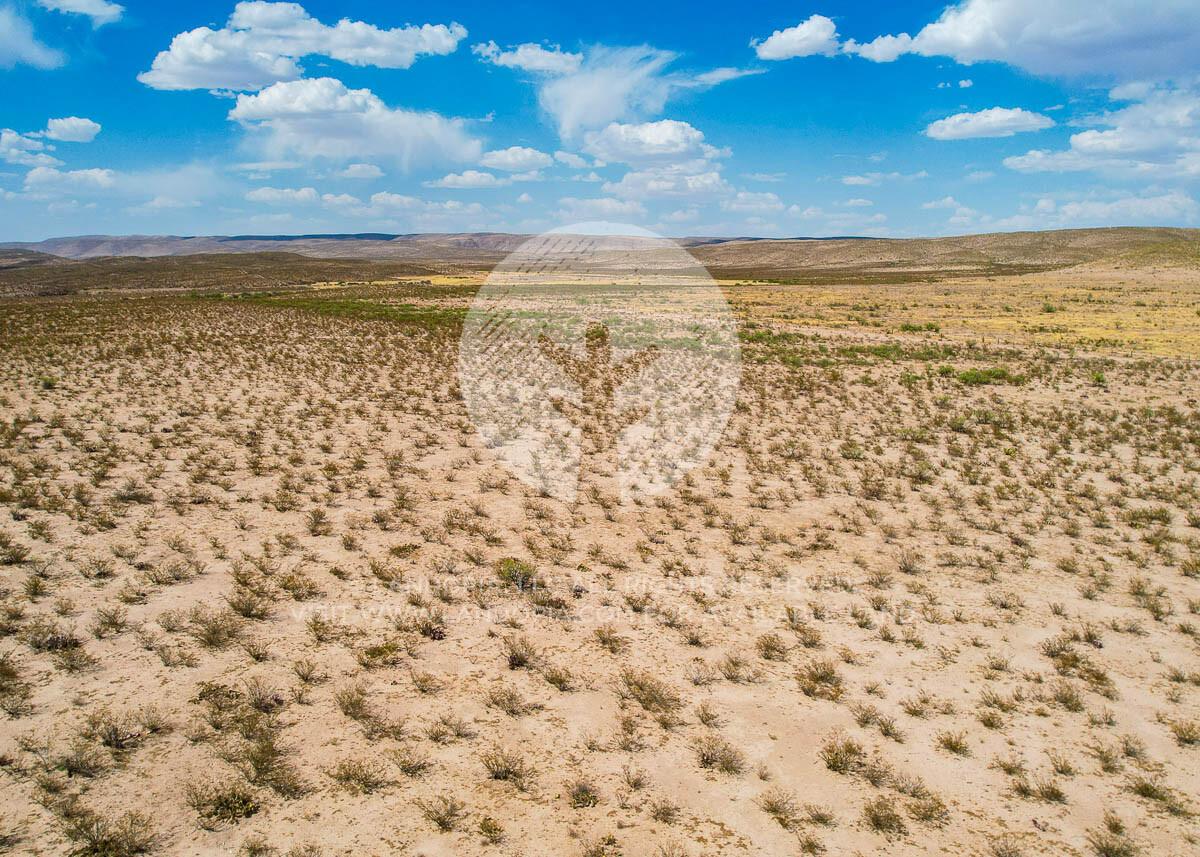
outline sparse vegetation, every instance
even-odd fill
[[[712,457],[657,496],[623,494],[612,462],[589,465],[570,504],[512,476],[471,421],[457,375],[458,331],[480,277],[463,273],[305,288],[279,271],[334,271],[323,260],[281,262],[269,285],[249,291],[230,278],[209,296],[169,290],[0,298],[0,708],[9,849],[103,857],[189,851],[313,857],[351,839],[368,851],[400,848],[365,821],[378,816],[465,856],[542,847],[556,853],[697,855],[735,842],[754,853],[888,853],[899,846],[994,855],[1074,853],[1111,857],[1164,853],[1191,834],[1200,786],[1195,776],[1200,490],[1196,284],[1179,270],[1053,271],[1032,279],[998,268],[971,280],[893,270],[809,271],[804,282],[745,276],[722,286],[741,324],[742,374],[736,407]],[[1110,814],[1083,827],[1051,821],[1102,801]]]

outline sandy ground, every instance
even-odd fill
[[[737,409],[711,462],[661,498],[622,501],[606,472],[589,472],[576,503],[558,503],[514,478],[472,429],[456,386],[454,326],[252,302],[156,297],[80,297],[0,306],[0,571],[3,575],[0,774],[4,847],[16,854],[579,855],[1179,855],[1200,853],[1200,694],[1199,365],[1187,356],[1050,347],[1016,323],[982,343],[968,330],[896,332],[938,314],[928,293],[884,302],[881,327],[788,322],[779,307],[838,303],[835,298],[729,290],[744,322],[743,380]],[[1045,299],[1032,285],[1005,298],[1036,318]],[[1187,281],[1171,288],[1185,310],[1199,294]],[[381,287],[352,293],[355,300],[391,300]]]

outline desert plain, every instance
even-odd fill
[[[457,376],[459,335],[473,296],[516,237],[379,242],[385,253],[325,239],[284,252],[172,247],[7,249],[0,277],[0,849],[27,855],[520,855],[552,857],[783,855],[1183,855],[1200,853],[1200,246],[1192,230],[1098,230],[910,242],[684,242],[717,281],[737,320],[742,380],[733,413],[708,461],[656,497],[622,497],[603,464],[584,473],[577,496],[566,503],[515,477],[470,423]]]

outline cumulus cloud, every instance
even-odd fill
[[[36,37],[29,21],[9,6],[0,6],[0,68],[11,68],[17,65],[25,65],[41,69],[52,69],[63,65],[65,58],[62,53],[43,44]]]
[[[831,56],[837,53],[839,44],[835,23],[829,17],[814,14],[800,24],[786,29],[774,31],[770,36],[762,40],[754,39],[750,43],[759,58],[766,60],[780,60],[817,55]]]
[[[368,23],[343,19],[333,26],[322,24],[297,3],[252,1],[238,3],[224,28],[217,30],[201,27],[175,35],[168,49],[157,54],[150,69],[137,77],[141,82],[156,89],[173,90],[204,89],[246,91],[258,90],[277,82],[295,80],[303,75],[299,60],[310,55],[325,56],[351,65],[408,69],[419,56],[452,54],[468,31],[458,23],[413,25],[384,30]]]
[[[49,120],[43,135],[49,139],[66,142],[86,143],[91,141],[99,134],[102,126],[90,119],[72,116],[63,118],[53,118]]]
[[[637,201],[603,198],[583,199],[572,197],[565,197],[559,200],[559,208],[557,215],[560,219],[580,221],[591,220],[610,220],[620,218],[642,218],[646,216],[646,208]]]
[[[1050,117],[1020,108],[1008,108],[994,107],[979,111],[959,113],[936,121],[927,126],[924,133],[932,139],[941,140],[960,140],[965,139],[1010,137],[1017,133],[1041,130],[1054,126],[1054,122]]]
[[[733,189],[707,161],[651,167],[627,172],[618,182],[608,182],[603,185],[603,192],[628,200],[656,198],[717,197],[732,193]]]
[[[584,158],[577,154],[559,150],[554,153],[554,159],[568,167],[574,169],[586,169],[588,165]]]
[[[948,210],[952,212],[947,222],[955,226],[965,226],[975,222],[979,217],[979,212],[959,202],[954,196],[948,196],[922,204],[921,209],[926,210]]]
[[[488,211],[479,203],[466,203],[457,200],[429,201],[411,196],[380,191],[370,198],[370,205],[355,213],[365,216],[378,217],[403,215],[406,222],[421,227],[462,228],[480,224]]]
[[[305,193],[302,201],[307,204],[319,202],[322,207],[335,212],[340,217],[351,217],[395,224],[404,223],[407,227],[417,229],[434,228],[444,231],[482,226],[488,213],[480,203],[466,203],[456,200],[434,201],[392,192],[377,192],[365,201],[353,195],[328,193],[319,195]]]
[[[888,230],[884,225],[887,221],[887,216],[882,213],[872,214],[842,211],[827,211],[819,206],[808,206],[792,205],[787,209],[787,213],[804,221],[806,230],[811,230],[810,234],[841,235],[859,234],[868,235],[886,234]]]
[[[1194,198],[1179,190],[1155,195],[1128,195],[1109,198],[1089,198],[1060,201],[1050,197],[1041,198],[1033,206],[1026,206],[1016,215],[996,221],[993,225],[1000,229],[1022,229],[1111,226],[1172,223],[1181,221],[1195,223],[1200,212],[1200,206]]]
[[[557,44],[548,48],[535,43],[523,43],[507,50],[501,50],[494,40],[474,45],[471,51],[484,60],[494,65],[522,70],[533,73],[563,75],[578,71],[583,59],[582,53],[563,52]]]
[[[116,183],[116,173],[109,169],[85,169],[69,171],[61,171],[56,168],[39,166],[30,170],[25,177],[24,184],[27,190],[45,189],[84,188],[102,189],[113,187]]]
[[[348,208],[362,205],[361,200],[353,195],[343,193],[341,194],[334,194],[326,193],[321,196],[322,205],[335,209]]]
[[[114,22],[120,19],[125,11],[123,6],[106,0],[37,0],[38,5],[46,9],[66,13],[85,15],[90,18],[93,26],[98,27]]]
[[[353,163],[336,173],[339,177],[348,179],[367,180],[380,178],[384,175],[383,171],[376,165],[367,163]]]
[[[293,188],[278,188],[266,186],[253,189],[245,194],[245,199],[252,202],[277,205],[313,204],[321,198],[318,192],[313,187]]]
[[[418,164],[478,161],[482,147],[480,141],[468,134],[465,121],[436,114],[389,107],[369,89],[350,90],[340,81],[328,77],[276,83],[255,94],[240,94],[228,116],[251,131],[270,159],[285,159],[290,156],[343,160],[368,157],[388,157],[406,169]]]
[[[586,152],[606,162],[634,163],[695,158],[712,159],[729,153],[706,143],[702,132],[686,122],[674,120],[662,120],[636,124],[611,123],[600,131],[589,132],[585,135],[583,148]]]
[[[517,146],[513,146],[506,149],[486,152],[480,160],[480,164],[485,167],[511,172],[519,172],[536,170],[553,165],[554,160],[550,155],[532,148]]]
[[[48,167],[62,164],[59,160],[47,153],[52,149],[40,140],[26,134],[22,134],[10,129],[0,129],[0,160],[10,164],[33,167],[44,166]]]
[[[49,120],[47,128],[42,131],[23,133],[10,129],[0,129],[0,161],[16,165],[34,167],[51,167],[61,165],[61,161],[49,153],[56,149],[42,140],[47,139],[63,142],[90,142],[102,128],[99,124],[78,116]]]
[[[1189,89],[1150,86],[1115,90],[1111,95],[1119,100],[1136,95],[1139,100],[1092,118],[1090,123],[1096,126],[1073,134],[1066,150],[1032,150],[1023,155],[1008,158],[1003,162],[1008,168],[1026,173],[1092,171],[1137,178],[1184,178],[1200,176],[1200,93]]]
[[[721,206],[723,210],[731,212],[761,214],[781,211],[785,208],[778,195],[772,192],[757,192],[739,191],[732,198],[721,201]]]
[[[1066,0],[965,0],[945,8],[937,20],[922,28],[915,37],[905,33],[882,36],[864,44],[848,40],[843,49],[877,62],[889,62],[904,54],[950,57],[963,64],[997,60],[1036,74],[1077,76],[1121,80],[1174,77],[1196,71],[1200,62],[1200,5],[1192,0]]]
[[[440,179],[424,183],[429,187],[468,189],[492,188],[506,186],[511,183],[511,179],[502,179],[491,173],[473,170],[466,170],[461,173],[451,173]]]

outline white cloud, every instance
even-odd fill
[[[732,198],[721,201],[721,208],[726,211],[742,213],[754,213],[758,214],[781,211],[785,208],[777,194],[770,192],[754,192],[740,191]]]
[[[1064,223],[1088,223],[1168,222],[1181,218],[1194,220],[1200,207],[1192,197],[1180,192],[1175,192],[1152,197],[1130,197],[1109,201],[1072,201],[1058,206],[1056,217]]]
[[[326,193],[321,196],[322,204],[328,207],[336,209],[343,209],[361,206],[362,204],[361,200],[354,196],[349,194],[332,194]]]
[[[767,70],[762,68],[741,69],[733,67],[721,67],[695,75],[693,79],[697,87],[709,87],[744,77],[765,74]]]
[[[565,197],[559,200],[560,209],[557,213],[560,219],[581,221],[590,219],[641,218],[647,214],[643,204],[635,201],[606,198],[582,199],[571,197]]]
[[[588,166],[586,161],[580,156],[576,154],[560,150],[555,152],[554,156],[555,160],[572,169],[584,169]]]
[[[438,180],[426,182],[425,186],[432,187],[467,189],[492,188],[505,186],[511,183],[511,179],[501,179],[491,173],[473,170],[466,170],[461,173],[451,173]]]
[[[969,79],[960,79],[958,83],[959,88],[971,88],[974,84],[973,80]]]
[[[1092,118],[1091,124],[1099,126],[1072,134],[1068,149],[1059,151],[1033,150],[1023,155],[1005,159],[1004,165],[1021,173],[1095,171],[1133,178],[1168,178],[1200,176],[1200,93],[1187,89],[1152,86],[1114,90],[1112,94],[1118,101],[1137,94],[1139,100],[1113,111]]]
[[[36,37],[29,21],[8,6],[0,6],[0,68],[11,68],[17,65],[26,65],[41,69],[52,69],[63,65],[65,58],[62,53],[43,44]]]
[[[829,212],[818,206],[806,206],[792,205],[787,210],[788,214],[806,221],[806,230],[811,230],[810,234],[840,235],[859,234],[879,235],[886,234],[888,230],[883,226],[887,221],[887,216],[882,213],[872,214],[842,211]]]
[[[482,145],[466,131],[465,122],[432,113],[389,108],[368,89],[351,90],[332,77],[276,83],[256,94],[240,94],[228,117],[253,131],[269,158],[282,159],[292,156],[341,160],[365,157],[388,157],[406,169],[418,163],[477,162]]]
[[[367,180],[380,178],[384,175],[383,171],[376,165],[367,163],[353,163],[336,173],[340,177],[350,179],[356,179]]]
[[[915,180],[926,178],[929,174],[924,170],[909,174],[904,174],[894,171],[889,173],[877,172],[870,172],[863,174],[844,176],[841,180],[842,184],[848,186],[877,186],[886,181]]]
[[[1060,202],[1050,197],[1040,198],[1034,206],[1024,206],[1021,213],[994,222],[994,227],[1001,229],[1021,229],[1110,226],[1115,225],[1159,225],[1179,223],[1195,223],[1200,212],[1200,205],[1190,196],[1178,190],[1156,195],[1130,195],[1111,198],[1085,198]]]
[[[37,0],[38,4],[45,9],[67,13],[84,15],[90,17],[93,27],[99,27],[119,20],[125,10],[121,5],[103,0]]]
[[[48,167],[59,165],[63,162],[47,153],[53,149],[40,140],[10,129],[0,129],[0,160],[10,164],[33,167],[42,166]]]
[[[626,199],[697,197],[713,197],[727,195],[733,192],[733,188],[723,179],[718,171],[705,161],[653,167],[628,172],[617,182],[610,182],[603,185],[604,192]]]
[[[1017,133],[1041,130],[1054,126],[1054,121],[1049,117],[1020,108],[1008,108],[994,107],[975,112],[960,113],[936,121],[927,126],[924,133],[932,139],[943,140],[956,140],[982,138],[1010,137]]]
[[[743,173],[742,177],[752,181],[771,183],[776,183],[781,181],[786,177],[786,173],[769,173],[758,172],[754,173]]]
[[[425,200],[414,196],[389,192],[376,192],[367,202],[349,194],[325,194],[318,197],[322,206],[335,212],[339,216],[369,219],[393,228],[404,224],[405,228],[426,229],[441,231],[475,228],[483,225],[488,210],[478,203],[465,203],[457,200],[435,201]],[[306,195],[304,202],[317,202],[318,198]]]
[[[112,188],[116,182],[116,174],[110,169],[87,169],[68,171],[61,171],[53,167],[39,167],[32,168],[25,177],[24,184],[27,190],[42,189],[91,188],[95,189]]]
[[[912,38],[905,33],[896,36],[890,35],[880,36],[868,43],[859,43],[852,39],[847,41],[843,47],[844,52],[858,55],[875,62],[890,62],[902,55],[912,50]]]
[[[389,192],[381,192],[374,194],[371,198],[371,203],[376,206],[395,209],[413,209],[421,207],[423,203],[420,199],[406,195],[401,195]]]
[[[198,207],[201,202],[194,200],[186,201],[163,195],[159,195],[142,204],[127,207],[125,211],[131,214],[140,215],[155,215],[170,211]]]
[[[522,193],[517,197],[516,202],[522,204],[527,204],[532,202],[533,198],[530,194],[526,193]]]
[[[539,104],[556,120],[560,135],[569,139],[582,129],[601,127],[611,122],[643,114],[656,114],[662,110],[671,92],[672,84],[662,72],[677,56],[673,53],[646,47],[631,48],[596,48],[591,51],[584,66],[570,75],[550,79],[542,84],[539,91]]]
[[[318,193],[313,187],[305,187],[297,189],[289,188],[262,187],[251,190],[245,194],[245,199],[249,201],[274,205],[312,204],[321,199]]]
[[[295,80],[303,75],[298,60],[309,55],[325,56],[356,66],[374,66],[384,68],[409,68],[418,56],[451,54],[468,32],[458,23],[399,27],[385,31],[365,22],[343,19],[331,27],[311,17],[300,4],[253,0],[237,4],[224,29],[201,27],[175,35],[169,48],[156,56],[150,70],[137,76],[141,82],[156,89],[175,90],[198,89],[237,90],[258,90],[277,82]]]
[[[677,59],[677,54],[645,45],[633,47],[611,47],[600,45],[589,48],[579,61],[543,63],[535,80],[539,104],[555,123],[563,140],[573,139],[580,132],[603,127],[613,122],[639,120],[661,113],[668,99],[676,93],[708,88],[751,72],[723,68],[701,73],[668,72],[666,68]],[[491,44],[477,47],[476,52],[489,59],[493,53]],[[514,55],[513,61],[504,63],[522,69]]]
[[[503,52],[494,41],[474,45],[472,51],[490,64],[536,73],[559,75],[569,74],[578,70],[583,59],[582,54],[565,52],[557,45],[547,48],[534,43],[522,44]]]
[[[486,152],[480,160],[480,164],[485,167],[512,172],[522,172],[536,170],[553,165],[554,160],[550,155],[532,148],[516,146],[505,149]]]
[[[73,116],[62,118],[53,118],[48,121],[44,136],[53,140],[68,142],[84,143],[91,142],[101,130],[101,125],[89,119]]]
[[[689,123],[675,120],[661,120],[637,124],[611,123],[600,131],[588,132],[585,136],[584,151],[606,162],[633,163],[694,158],[712,159],[728,153],[704,143],[704,134]]]
[[[122,204],[124,212],[137,215],[148,215],[198,207],[204,201],[241,192],[241,188],[226,175],[224,170],[218,170],[208,164],[196,162],[171,167],[131,172],[120,172],[109,169],[63,170],[45,167],[32,169],[24,179],[28,199],[49,201],[63,210],[81,204],[72,197],[89,195],[100,201],[99,205]]]
[[[294,170],[304,166],[300,161],[265,161],[242,163],[232,165],[231,169],[237,171],[246,173],[248,178],[256,181],[269,179],[273,173],[280,171]]]
[[[780,60],[817,55],[831,56],[838,52],[839,43],[834,22],[826,16],[814,14],[798,25],[782,30],[777,30],[764,40],[752,40],[750,44],[755,50],[758,57],[765,60]]]
[[[878,62],[888,62],[905,53],[950,57],[963,64],[986,61],[1004,62],[1035,74],[1079,76],[1121,80],[1176,77],[1196,71],[1200,62],[1200,5],[1193,0],[1066,0],[964,0],[945,9],[937,20],[921,29],[914,38],[905,33],[883,36],[863,45],[850,41],[843,49]]]
[[[948,222],[954,225],[964,225],[974,222],[980,214],[976,210],[964,205],[952,196],[947,196],[940,199],[927,202],[920,207],[924,210],[949,210],[953,212]]]
[[[698,220],[700,216],[700,212],[697,208],[693,208],[680,209],[670,212],[661,219],[665,222],[673,224],[694,222]]]
[[[864,198],[850,198],[841,203],[845,207],[857,208],[866,207],[870,207],[874,205],[874,201]]]

